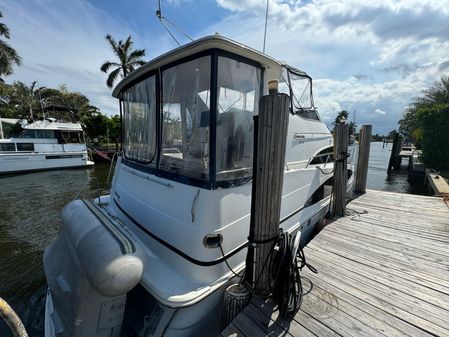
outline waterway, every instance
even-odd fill
[[[9,302],[23,320],[31,337],[43,337],[43,318],[45,294],[45,278],[43,270],[42,258],[44,249],[54,238],[57,234],[60,226],[60,216],[62,208],[73,199],[82,188],[81,198],[91,198],[108,192],[107,178],[109,169],[109,164],[97,164],[94,168],[86,169],[76,169],[40,172],[4,177],[0,177],[0,296]],[[387,167],[391,148],[391,144],[371,143],[367,188],[405,193],[424,194],[422,187],[410,185],[407,181],[407,175],[406,171],[387,176]],[[11,336],[5,324],[0,320],[0,336]]]

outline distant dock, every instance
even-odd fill
[[[350,202],[347,207],[351,215],[337,219],[324,228],[305,250],[307,261],[318,269],[318,275],[305,269],[301,273],[305,295],[300,309],[292,319],[281,319],[270,301],[266,302],[253,298],[250,303],[221,334],[220,337],[295,336],[449,336],[449,209],[442,197],[433,197],[369,190],[365,194]]]

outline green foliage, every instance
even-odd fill
[[[435,83],[432,87],[423,92],[423,96],[417,98],[412,102],[400,121],[400,131],[406,136],[412,139],[417,147],[421,147],[423,151],[423,160],[430,166],[437,169],[449,168],[449,139],[448,135],[449,125],[449,78],[443,77],[440,82]]]
[[[106,135],[108,122],[108,117],[100,113],[101,114],[96,114],[91,116],[85,117],[83,121],[84,128],[89,138],[93,139],[95,138],[99,138],[105,135]]]
[[[136,68],[146,63],[143,59],[145,55],[145,49],[139,49],[133,50],[132,46],[133,42],[130,35],[125,41],[121,40],[117,42],[108,34],[106,38],[118,60],[118,62],[114,62],[108,61],[104,62],[100,69],[103,72],[107,73],[111,68],[114,69],[110,72],[106,83],[109,88],[112,88],[115,82],[119,76],[126,77],[130,73]]]
[[[6,90],[4,98],[10,106],[14,106],[17,110],[17,118],[27,118],[31,120],[42,117],[43,105],[47,97],[45,92],[46,88],[44,87],[36,87],[37,82],[35,80],[29,85],[19,81],[16,81],[10,86]]]
[[[121,124],[119,115],[115,115],[110,118],[108,118],[107,125],[108,130],[108,134],[110,141],[111,142],[115,142],[115,141],[120,139],[121,129]]]
[[[3,82],[2,76],[7,75],[11,75],[13,72],[13,65],[21,65],[21,58],[15,50],[4,40],[0,38],[0,82]],[[0,22],[0,37],[4,37],[6,39],[10,39],[10,35],[9,28],[5,24]],[[0,12],[0,18],[4,17],[3,16],[1,10]]]
[[[335,125],[339,124],[342,119],[348,120],[349,114],[346,110],[341,110],[343,111],[339,112],[335,119],[335,121],[331,124]]]
[[[97,139],[103,142],[110,142],[115,143],[120,137],[121,126],[120,125],[120,117],[116,115],[110,118],[99,111],[99,109],[91,105],[87,97],[78,92],[70,92],[65,84],[55,89],[35,86],[37,82],[33,82],[29,85],[19,81],[9,85],[0,82],[0,116],[4,118],[13,118],[33,120],[41,119],[44,117],[52,117],[62,121],[80,122],[86,132],[89,139]],[[20,126],[9,126],[3,123],[6,138],[20,131]]]
[[[421,107],[416,111],[417,119],[419,120],[422,132],[422,139],[423,159],[427,164],[436,169],[445,168],[449,168],[449,139],[448,135],[449,125],[449,103],[443,103],[441,104],[435,104],[425,107],[426,106]]]
[[[83,118],[88,117],[98,112],[98,108],[91,105],[87,97],[82,94],[78,92],[71,92],[68,90],[66,85],[62,85],[57,89],[51,89],[52,93],[47,102],[47,106],[51,106],[58,111],[59,116],[53,116],[62,118],[68,115],[71,120],[76,122],[83,121]]]

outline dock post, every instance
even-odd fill
[[[254,296],[266,297],[270,294],[269,273],[269,260],[274,240],[278,238],[283,180],[285,164],[285,149],[289,117],[290,99],[288,95],[279,93],[275,92],[261,98],[259,104],[259,115],[254,117],[255,127],[251,208],[251,214],[248,252],[246,260],[246,283],[252,286]]]
[[[358,194],[362,194],[366,193],[367,178],[369,157],[370,147],[370,140],[372,129],[372,125],[362,125],[359,136],[359,147],[357,163],[354,192]]]
[[[348,143],[349,139],[349,124],[338,124],[335,128],[334,155],[335,160],[334,167],[334,184],[332,194],[332,216],[344,216],[346,212],[346,193],[348,177],[347,172]]]
[[[387,171],[390,174],[393,169],[395,170],[399,170],[400,168],[401,163],[401,159],[399,155],[401,144],[401,138],[398,132],[394,132],[393,144],[392,149]]]

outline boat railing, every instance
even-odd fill
[[[315,159],[323,157],[327,157],[324,163],[324,167],[326,167],[327,163],[328,163],[330,158],[333,153],[332,152],[328,152],[328,153],[319,154],[311,157],[308,162],[305,168],[308,168],[309,165],[313,163],[311,162]],[[323,164],[322,162],[320,163],[314,163],[317,164]]]

